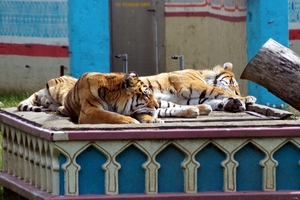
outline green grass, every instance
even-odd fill
[[[13,92],[11,93],[0,93],[0,108],[4,108],[13,107],[17,106],[19,102],[29,97],[30,96],[29,94],[24,92],[23,93],[19,93]]]
[[[29,97],[30,96],[29,94],[24,92],[22,93],[18,93],[12,92],[14,93],[0,93],[0,109],[2,108],[15,107],[23,100]],[[22,199],[19,195],[15,196],[10,194],[4,193],[3,187],[0,187],[0,200],[8,200],[13,199],[17,200],[18,199]],[[2,133],[0,130],[0,167],[2,170]]]

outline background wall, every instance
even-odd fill
[[[45,81],[51,78],[60,76],[60,67],[64,65],[66,75],[69,71],[68,36],[67,21],[68,23],[68,7],[67,0],[38,1],[28,0],[19,0],[15,1],[9,0],[4,1],[0,1],[0,66],[1,70],[0,77],[0,93],[6,91],[25,91],[32,92],[44,87]]]
[[[110,66],[110,51],[109,44],[111,39],[109,31],[110,25],[109,11],[110,1],[93,1],[89,4],[83,1],[51,0],[42,0],[38,1],[28,0],[7,1],[0,1],[0,66],[1,70],[0,77],[0,93],[4,91],[24,91],[33,92],[43,87],[46,80],[61,75],[60,71],[61,65],[65,68],[64,73],[77,77],[87,71],[98,71],[109,72]],[[234,64],[234,70],[243,94],[248,94],[247,81],[238,79],[247,63],[247,58],[246,19],[246,1],[250,2],[253,0],[216,0],[212,1],[200,0],[165,0],[165,13],[164,17],[165,23],[165,39],[164,44],[166,52],[166,72],[179,69],[178,60],[173,60],[169,57],[175,54],[185,56],[185,68],[204,69],[229,61]],[[297,13],[299,9],[299,0],[289,0],[289,8],[290,36],[292,47],[296,52],[300,52],[299,33],[299,17]],[[254,2],[270,2],[265,0],[257,0]],[[72,42],[69,50],[69,40]],[[71,56],[69,62],[69,52]],[[70,71],[70,62],[72,66]]]
[[[300,1],[298,0],[289,0],[289,32],[290,48],[294,51],[299,55],[300,55],[300,18],[299,14],[300,6]]]
[[[69,19],[69,30],[70,52],[71,75],[77,78],[87,71],[110,72],[110,43],[109,0],[95,0],[91,1],[75,0],[69,0],[69,13],[68,11]]]
[[[175,54],[180,55],[184,55],[185,68],[200,69],[211,68],[217,65],[227,62],[232,62],[234,66],[234,72],[238,81],[243,94],[247,94],[247,81],[238,79],[247,63],[246,52],[246,0],[234,1],[223,0],[215,1],[197,0],[182,1],[176,0],[169,0],[165,2],[166,38],[166,55],[167,71],[179,70],[178,60],[173,60],[169,58]]]

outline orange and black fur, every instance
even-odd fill
[[[150,76],[140,77],[141,80],[145,82],[154,93],[155,96],[158,100],[163,101],[172,102],[181,105],[196,105],[199,109],[201,111],[204,105],[211,106],[212,110],[224,110],[234,112],[242,111],[246,109],[246,104],[251,104],[256,102],[256,98],[252,96],[248,96],[244,97],[240,96],[240,90],[232,72],[233,65],[230,63],[226,63],[222,66],[218,65],[211,70],[199,70],[189,69],[171,72]]]
[[[92,73],[86,73],[82,75],[68,93],[64,100],[64,106],[59,108],[59,112],[70,117],[72,120],[78,120],[78,124],[104,124],[102,123],[115,124],[144,123],[163,123],[163,121],[155,117],[158,104],[152,92],[139,78],[135,73],[126,74],[120,73],[109,73],[109,74],[90,72]]]
[[[39,112],[43,109],[48,109],[59,112],[83,123],[128,123],[149,122],[162,123],[163,121],[155,118],[172,117],[184,117],[189,118],[208,114],[213,110],[224,110],[233,112],[244,111],[246,103],[253,103],[257,100],[253,96],[241,97],[239,88],[232,71],[233,67],[231,63],[226,63],[222,66],[217,66],[212,69],[200,70],[189,69],[150,76],[139,77],[134,73],[127,74],[119,73],[87,73],[82,76],[78,80],[69,76],[65,76],[49,80],[45,88],[35,93],[18,105],[18,110],[25,111],[29,110]],[[118,116],[113,120],[107,116]]]
[[[17,109],[20,111],[29,111],[40,112],[44,109],[45,109],[53,111],[57,111],[58,107],[62,106],[63,100],[67,94],[69,90],[73,87],[77,80],[77,79],[70,76],[62,76],[60,77],[51,79],[47,82],[45,87],[42,89],[34,93],[28,98],[22,101],[18,104]]]

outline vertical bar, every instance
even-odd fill
[[[60,76],[64,76],[64,65],[61,65],[60,68]]]
[[[128,73],[128,55],[127,54],[123,54],[122,56],[123,64],[123,71],[124,73]]]
[[[184,56],[182,55],[180,56],[179,56],[180,70],[183,70],[184,68]]]

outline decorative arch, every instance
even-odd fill
[[[296,190],[300,189],[300,183],[299,178],[294,178],[296,177],[300,177],[300,145],[297,140],[291,139],[287,139],[272,152],[272,155],[277,162],[279,163],[276,169],[276,190]]]

